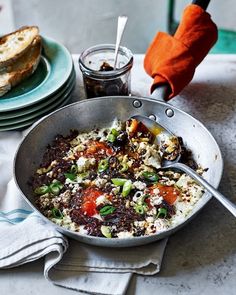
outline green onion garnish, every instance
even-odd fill
[[[136,213],[140,214],[144,214],[147,210],[147,205],[145,204],[140,205],[142,204],[137,204],[134,206],[134,211],[135,209]]]
[[[72,181],[74,181],[76,179],[76,175],[72,173],[64,173],[65,177],[71,180]]]
[[[79,174],[78,173],[78,177],[83,179],[89,176],[89,173],[88,172],[84,172]]]
[[[116,210],[116,208],[110,205],[108,205],[104,206],[103,208],[101,208],[99,212],[101,216],[105,216],[112,213]]]
[[[119,132],[115,129],[113,128],[107,137],[107,139],[108,141],[113,143],[116,139],[119,134]]]
[[[98,172],[103,172],[107,170],[109,166],[109,164],[108,159],[104,159],[100,161],[98,165]]]
[[[120,164],[121,166],[120,172],[124,172],[128,170],[129,167],[128,164],[123,162],[123,163]]]
[[[111,227],[110,226],[106,226],[102,225],[101,228],[101,233],[107,238],[112,238],[111,229]]]
[[[125,182],[123,186],[122,192],[122,196],[124,197],[128,196],[128,195],[130,192],[132,188],[132,184],[131,180],[129,180]]]
[[[107,137],[107,141],[111,142],[112,144],[116,139],[116,138],[113,134],[109,134]]]
[[[150,172],[146,171],[142,173],[143,177],[147,180],[151,182],[157,182],[158,180],[159,179],[157,174],[153,172]]]
[[[78,172],[78,168],[77,165],[73,164],[70,169],[70,171],[72,174],[76,174]]]
[[[126,183],[124,182],[127,182],[127,179],[119,178],[112,178],[111,180],[114,185],[118,186],[122,186]]]
[[[51,211],[54,218],[58,219],[62,219],[63,218],[63,214],[62,213],[59,209],[55,208],[52,208]]]
[[[167,214],[167,209],[165,208],[160,208],[158,209],[158,213],[156,217],[156,218],[163,217],[161,218],[166,218]]]
[[[58,180],[54,180],[50,185],[49,187],[51,192],[56,195],[59,194],[60,190],[63,188],[63,184],[59,181]]]
[[[39,187],[34,190],[35,193],[39,195],[43,195],[49,192],[49,187],[46,185],[42,185],[44,186]]]

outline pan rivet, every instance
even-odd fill
[[[152,120],[156,121],[156,116],[152,114],[148,116],[150,117],[149,118]]]
[[[134,100],[133,102],[133,106],[136,108],[140,108],[142,105],[141,101],[137,100]]]
[[[174,116],[174,111],[171,109],[166,109],[166,111],[165,112],[168,117],[170,117]]]

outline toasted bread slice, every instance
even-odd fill
[[[39,30],[37,26],[25,26],[27,27],[23,27],[16,31],[0,38],[0,70],[3,71],[5,67],[12,64],[21,56],[22,56],[31,44],[35,38],[39,33]]]
[[[3,73],[0,74],[0,96],[2,96],[12,88],[31,75],[36,69],[40,60],[42,44],[42,41],[40,36],[36,36],[33,41],[30,47],[20,58],[18,58],[14,64],[7,67],[7,71]]]

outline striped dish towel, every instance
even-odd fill
[[[67,238],[60,233],[56,231],[52,225],[48,224],[29,207],[20,194],[12,178],[12,167],[15,150],[22,137],[21,132],[5,132],[0,134],[0,234],[0,268],[6,268],[15,267],[27,263],[45,256],[45,263],[44,272],[45,278],[57,285],[76,290],[86,292],[90,294],[123,295],[126,291],[133,273],[145,275],[152,275],[159,272],[162,259],[166,243],[166,240],[145,246],[123,249],[109,249],[87,245],[78,242],[73,240],[69,241],[70,246],[67,252],[68,244]]]

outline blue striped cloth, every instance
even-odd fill
[[[7,212],[0,211],[0,222],[7,222],[12,224],[16,224],[26,219],[33,211],[22,209],[13,209],[15,210],[5,211]]]

